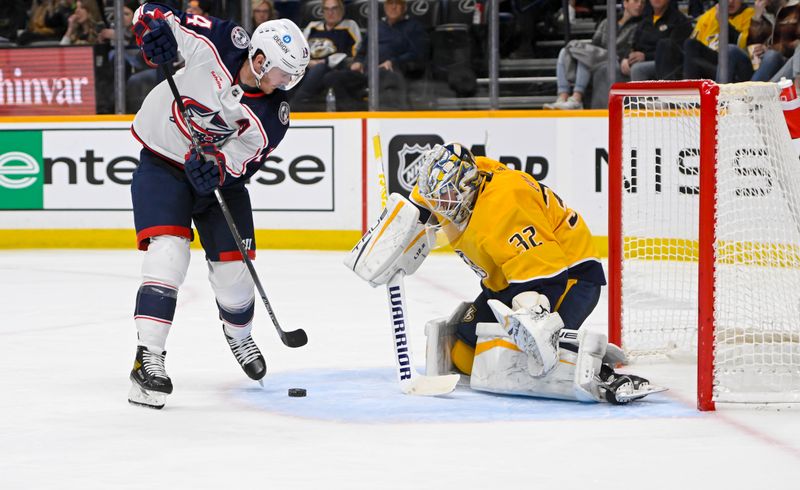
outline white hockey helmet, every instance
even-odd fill
[[[273,68],[277,68],[289,75],[291,81],[278,87],[283,90],[288,90],[295,86],[302,78],[310,60],[308,43],[297,25],[289,19],[278,19],[265,22],[257,27],[251,38],[249,48],[249,60],[250,68],[258,82]],[[252,60],[259,52],[263,53],[266,59],[258,74],[254,68]]]
[[[473,155],[467,148],[458,143],[449,143],[443,146],[436,145],[422,156],[419,171],[417,184],[420,195],[426,202],[431,210],[447,219],[459,227],[465,226],[472,211],[479,188],[483,180],[483,176],[478,168]]]

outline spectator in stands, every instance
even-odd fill
[[[555,103],[543,105],[545,109],[582,109],[584,96],[591,79],[593,70],[605,68],[608,55],[606,47],[608,43],[608,28],[607,19],[603,19],[599,25],[590,43],[578,40],[570,42],[560,51],[556,68],[558,95]],[[645,0],[623,0],[623,14],[617,22],[617,36],[616,40],[617,56],[622,59],[630,51],[634,33],[641,19],[645,4]],[[574,82],[573,93],[569,96],[570,82]],[[569,76],[572,71],[574,66],[574,77]]]
[[[278,19],[272,0],[252,0],[252,29],[254,30],[261,24],[270,20]]]
[[[767,81],[785,76],[792,76],[791,62],[786,63],[793,55],[800,42],[800,2],[796,0],[756,0],[749,31],[749,44],[747,48],[752,54],[753,65],[755,72],[751,80],[760,81]]]
[[[645,11],[645,16],[635,32],[631,51],[621,64],[622,75],[629,75],[633,81],[641,80],[679,78],[682,73],[681,49],[685,40],[689,37],[692,27],[690,20],[677,9],[677,0],[649,0],[649,4]]]
[[[384,5],[385,16],[379,23],[378,35],[379,55],[378,53],[380,75],[379,84],[381,107],[389,109],[403,109],[407,108],[406,77],[414,77],[424,73],[429,51],[429,36],[423,26],[416,20],[406,15],[406,0],[385,0]],[[323,85],[334,89],[338,110],[365,110],[364,98],[367,79],[365,72],[365,63],[367,42],[365,38],[354,61],[347,70],[336,70],[328,72],[323,78]]]
[[[698,18],[696,25],[690,37],[684,44],[684,60],[683,77],[689,79],[698,79],[703,78],[719,80],[718,71],[718,58],[720,30],[719,15],[719,5],[715,5]],[[728,66],[730,77],[727,81],[736,82],[750,80],[753,74],[752,66],[744,49],[746,45],[751,19],[754,13],[754,9],[743,4],[743,0],[729,0],[728,7]]]
[[[26,29],[17,39],[17,44],[22,45],[27,45],[34,42],[40,42],[51,41],[56,44],[61,40],[68,27],[68,19],[72,12],[72,4],[67,0],[34,0],[32,5],[30,17]]]
[[[62,38],[60,44],[65,45],[95,44],[102,40],[101,33],[105,28],[99,8],[96,2],[92,0],[78,0],[73,13],[68,19],[68,27],[66,32]],[[107,36],[108,32],[103,34]]]
[[[358,26],[354,20],[344,18],[345,9],[343,0],[323,0],[323,12],[324,20],[311,22],[304,28],[304,34],[309,43],[311,59],[304,78],[292,99],[293,110],[316,110],[314,99],[321,95],[323,88],[323,76],[332,70],[349,70],[352,63],[361,45],[361,34]]]

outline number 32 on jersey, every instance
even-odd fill
[[[542,244],[542,242],[536,240],[536,229],[531,225],[526,227],[510,236],[507,241],[511,244],[518,248],[521,248],[527,250]]]

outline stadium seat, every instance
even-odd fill
[[[407,5],[407,14],[417,20],[429,31],[433,30],[439,22],[439,18],[440,4],[438,0],[408,0]]]
[[[368,24],[369,6],[370,0],[356,0],[347,4],[346,3],[345,13],[345,17],[354,20],[361,29],[366,29]],[[379,17],[383,15],[382,11],[379,16]]]
[[[442,23],[445,24],[472,24],[476,4],[475,0],[446,0],[445,10]]]
[[[323,20],[322,0],[306,0],[301,3],[298,26],[303,30],[307,24],[313,21]]]

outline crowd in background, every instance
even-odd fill
[[[718,5],[702,0],[621,0],[616,17],[617,81],[661,79],[708,78],[720,81],[719,49],[727,50],[727,81],[800,79],[800,0],[728,0],[728,46],[721,46]],[[487,54],[485,0],[426,0],[426,10],[412,7],[417,0],[384,0],[378,32],[381,109],[400,110],[419,108],[418,99],[434,79],[459,97],[474,96],[477,91],[476,78],[485,75]],[[291,95],[295,110],[365,110],[368,91],[366,57],[367,38],[365,9],[352,8],[362,0],[281,0],[277,5],[271,0],[251,0],[252,28],[270,19],[287,16],[296,22],[310,41],[312,61],[304,81]],[[554,101],[543,106],[547,109],[575,109],[604,106],[610,82],[607,69],[608,25],[603,1],[570,0],[565,16],[561,0],[502,0],[500,57],[519,60],[554,57],[541,48],[545,40],[561,39],[567,24],[582,18],[597,22],[593,37],[565,42],[557,55]],[[112,63],[116,55],[112,47],[118,23],[113,19],[113,0],[3,0],[0,4],[0,48],[47,46],[92,45],[100,48],[102,57]],[[130,31],[132,15],[141,0],[125,0],[121,25],[125,33],[126,112],[135,112],[148,91],[159,81],[159,74],[142,62]],[[161,0],[165,4],[190,13],[241,20],[241,0]],[[110,102],[103,107],[98,102],[98,112],[109,112]],[[466,33],[466,37],[448,38],[455,32]],[[448,40],[457,44],[457,49],[447,48]]]

